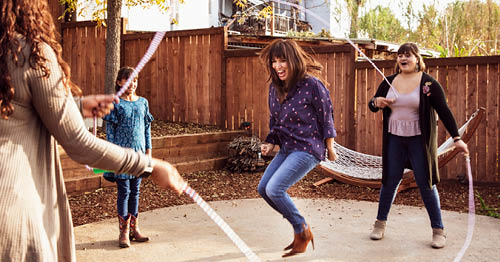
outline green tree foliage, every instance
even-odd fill
[[[414,31],[410,31],[409,36],[409,41],[415,42],[422,46],[429,48],[434,48],[434,46],[441,42],[441,29],[439,17],[439,13],[434,5],[427,5],[423,4],[423,11],[415,15],[418,22],[418,26]]]
[[[401,23],[394,15],[391,10],[387,7],[378,6],[371,10],[360,19],[359,29],[363,34],[367,34],[371,38],[387,41],[395,42],[399,42],[404,41],[406,30],[402,27]]]
[[[460,54],[465,52],[465,55],[485,55],[500,54],[499,50],[500,46],[500,30],[498,26],[500,22],[500,5],[490,0],[486,2],[475,0],[471,0],[466,2],[457,1],[448,5],[444,13],[440,18],[439,28],[441,29],[440,44],[449,50],[454,50],[453,54]],[[459,50],[465,50],[464,52]]]
[[[287,32],[287,37],[291,37],[310,38],[331,38],[331,36],[330,31],[323,28],[321,31],[316,34],[313,32],[309,30],[310,31],[301,31],[299,32],[295,31],[291,31]]]
[[[400,0],[400,4],[406,24],[402,26],[395,18],[388,8],[378,6],[359,19],[360,23],[359,32],[365,33],[370,38],[395,42],[403,42],[410,41],[418,43],[422,47],[432,49],[438,49],[442,55],[451,56],[500,55],[500,3],[489,0],[484,1],[476,0],[463,1],[459,0],[449,4],[443,11],[438,11],[434,4],[424,4],[421,11],[415,12],[411,1],[401,4],[405,0]]]
[[[359,12],[362,7],[366,4],[366,0],[345,0],[349,14],[351,18],[350,27],[349,37],[352,38],[356,38],[358,37],[359,27]]]

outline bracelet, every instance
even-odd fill
[[[148,156],[148,164],[145,169],[142,175],[141,175],[138,177],[145,178],[146,178],[150,176],[153,171],[153,168],[154,166],[152,158]]]
[[[461,140],[461,139],[460,135],[459,137],[453,138],[454,143],[455,143]]]

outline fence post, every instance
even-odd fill
[[[347,106],[345,119],[346,123],[346,130],[356,130],[355,112],[356,108],[356,95],[357,95],[355,65],[358,56],[357,52],[353,47],[349,45],[350,49],[349,55],[348,64],[346,68],[347,78],[348,79],[347,86],[348,89],[346,93],[347,96],[345,101]],[[357,139],[357,132],[346,132],[347,140],[347,145],[356,145]]]
[[[226,86],[226,58],[224,52],[228,46],[228,26],[223,26],[223,34],[222,49],[220,54],[221,58],[221,86],[220,90],[221,94],[220,105],[220,115],[218,120],[218,126],[223,129],[228,128],[227,123],[228,119],[227,119],[227,100],[226,91],[227,93]]]

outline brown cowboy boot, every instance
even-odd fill
[[[149,241],[149,237],[145,236],[142,234],[141,233],[138,226],[138,218],[134,216],[131,214],[128,215],[131,217],[130,226],[130,231],[129,238],[131,241],[144,242]]]
[[[120,232],[119,239],[119,246],[122,248],[126,248],[130,247],[130,241],[128,235],[129,235],[130,225],[130,221],[131,219],[129,215],[127,219],[128,220],[123,219],[120,215],[118,215],[119,223],[119,228]]]
[[[314,238],[309,225],[306,229],[304,224],[302,225],[303,229],[303,232],[294,235],[294,240],[292,250],[287,253],[283,254],[282,257],[285,257],[292,256],[298,253],[304,253],[306,250],[309,243],[310,241],[312,244],[314,250]]]

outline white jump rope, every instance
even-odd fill
[[[182,191],[192,199],[225,233],[234,243],[247,258],[250,262],[260,262],[260,259],[244,242],[231,228],[198,194],[195,190],[186,184],[183,186]],[[130,84],[138,75],[138,74],[153,55],[161,42],[166,32],[157,32],[152,41],[145,54],[136,67],[126,82],[116,94],[119,97],[125,92]],[[97,118],[94,116],[94,135],[96,135]],[[92,170],[94,169],[87,166],[87,169]]]
[[[187,194],[225,233],[248,259],[249,261],[256,262],[261,260],[258,257],[244,242],[230,227],[196,192],[196,191],[186,184],[183,188],[183,192]],[[475,210],[473,188],[473,182],[471,172],[470,159],[468,155],[466,155],[467,172],[469,181],[469,205],[468,228],[466,239],[463,246],[455,258],[453,262],[459,262],[465,253],[471,242],[475,223]],[[154,37],[146,53],[121,89],[116,94],[118,97],[122,95],[134,79],[153,55],[164,36],[166,32],[157,32]],[[384,79],[389,84],[392,89],[394,89],[393,85],[388,80],[382,72],[350,39],[346,38],[347,42],[357,50],[376,70]],[[323,19],[312,12],[298,5],[278,0],[275,0],[275,2],[295,7],[313,16],[324,24],[328,25]],[[94,117],[94,136],[96,133],[97,118]],[[88,165],[87,169],[91,169]]]
[[[475,209],[473,187],[473,181],[471,172],[470,159],[469,155],[465,155],[466,159],[467,172],[469,183],[469,204],[468,225],[468,229],[466,238],[465,242],[463,246],[453,261],[454,262],[459,262],[465,253],[471,242],[474,228],[475,220]],[[397,98],[397,93],[394,87],[388,80],[380,69],[348,38],[345,40],[358,51],[373,67],[383,78],[387,82]],[[279,0],[274,0],[274,2],[286,5],[292,6],[316,18],[326,26],[329,25],[321,17],[299,5]]]

